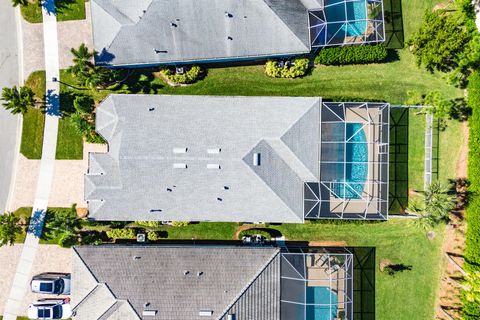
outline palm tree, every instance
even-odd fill
[[[5,212],[7,213],[0,215],[0,246],[8,244],[12,245],[15,241],[16,237],[22,230],[19,224],[20,218],[9,212]]]
[[[416,221],[417,225],[425,229],[432,228],[439,223],[448,221],[449,217],[449,214],[456,204],[456,200],[455,195],[449,194],[451,186],[447,184],[443,184],[436,180],[435,182],[431,183],[427,189],[423,194],[421,198],[412,199],[409,204],[407,211],[415,214],[419,217]]]
[[[71,74],[79,78],[83,81],[83,79],[94,67],[92,60],[94,53],[89,51],[88,47],[84,43],[83,42],[77,50],[73,48],[70,50],[73,56],[73,65],[67,69]]]
[[[12,3],[13,7],[17,7],[18,5],[23,6],[27,6],[28,4],[28,0],[12,0]]]
[[[1,99],[5,101],[3,105],[6,109],[11,111],[12,114],[20,114],[18,113],[24,114],[27,112],[29,107],[34,107],[35,103],[34,94],[32,90],[28,87],[20,87],[19,91],[15,85],[11,88],[3,88],[2,93]]]

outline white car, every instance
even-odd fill
[[[69,319],[72,315],[72,311],[69,298],[65,299],[47,299],[39,300],[29,305],[27,314],[29,319]]]
[[[71,283],[71,279],[70,274],[54,273],[43,273],[33,277],[31,283],[31,288],[32,292],[36,293],[45,294],[68,295],[70,294]]]

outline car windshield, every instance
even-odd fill
[[[61,305],[57,305],[53,307],[53,319],[61,319],[62,317],[62,307]]]
[[[40,308],[38,310],[38,318],[41,319],[50,319],[51,315],[51,311],[50,309]]]
[[[64,282],[62,279],[59,279],[54,282],[55,286],[54,293],[55,293],[59,294],[63,292]]]
[[[53,284],[49,282],[41,282],[40,285],[40,291],[43,292],[52,292],[53,290]]]

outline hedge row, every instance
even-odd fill
[[[467,211],[468,222],[466,239],[465,262],[465,269],[470,272],[480,272],[480,198],[479,194],[480,188],[480,98],[480,73],[476,72],[469,76],[468,89],[468,105],[472,110],[472,114],[469,119],[470,134],[469,139],[468,174],[470,182],[469,190],[469,201]],[[463,296],[463,319],[467,320],[480,319],[480,305],[474,301],[469,301]]]
[[[362,46],[354,46],[336,47],[324,48],[320,50],[315,59],[315,64],[330,65],[360,64],[372,63],[376,63],[385,61],[388,55],[388,49],[383,45],[364,45]]]

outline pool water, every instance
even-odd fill
[[[337,294],[332,291],[327,287],[313,286],[307,286],[307,294],[306,296],[307,300],[307,304],[322,304],[325,306],[319,306],[307,305],[306,312],[306,319],[313,320],[331,320],[336,319],[337,313],[337,305],[338,301]]]
[[[341,162],[337,167],[337,174],[338,178],[334,186],[334,192],[337,198],[348,199],[361,199],[360,195],[362,194],[368,174],[368,146],[364,129],[362,123],[346,123],[346,136],[347,140],[345,152],[345,179],[343,178],[344,172],[343,164]],[[343,158],[343,154],[339,154],[339,158]],[[339,152],[343,152],[343,150],[339,148]]]
[[[367,17],[366,0],[353,0],[346,2],[343,0],[326,0],[325,3],[326,7],[325,10],[326,18],[328,25],[328,33],[332,35],[336,34],[339,36],[359,36],[364,34],[367,28]],[[345,21],[353,21],[346,24]],[[337,32],[341,29],[343,32]],[[360,21],[354,21],[356,20],[362,20]]]

